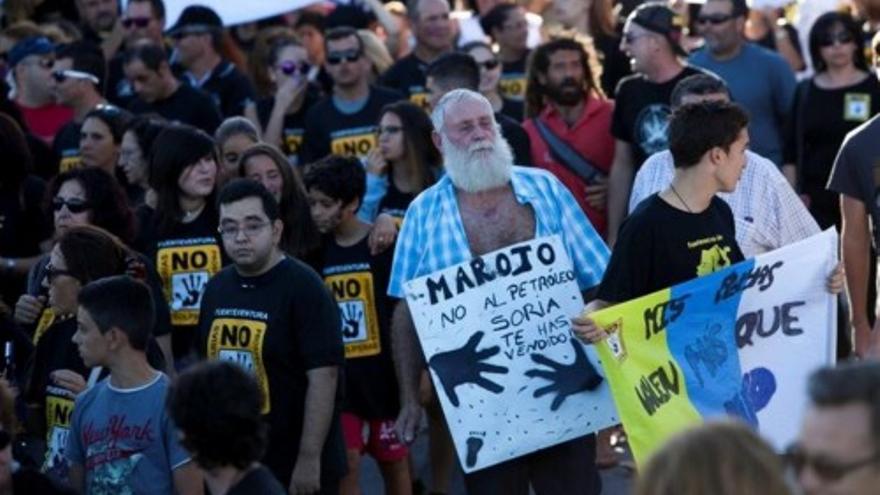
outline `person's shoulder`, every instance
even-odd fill
[[[80,393],[75,400],[75,408],[80,410],[82,415],[89,412],[89,409],[101,395],[105,394],[108,389],[108,385],[109,375],[98,381],[92,386]]]
[[[674,168],[671,152],[667,149],[662,151],[657,152],[649,156],[641,166],[638,171],[638,175],[645,174],[652,174]]]
[[[702,65],[711,61],[712,60],[707,47],[706,46],[702,46],[689,54],[688,59],[688,63],[693,64]]]
[[[619,98],[622,93],[638,87],[647,83],[646,77],[640,73],[633,73],[622,78],[618,83],[615,93],[615,98]]]
[[[842,148],[846,147],[868,145],[876,145],[880,136],[880,113],[859,126],[850,131],[846,136],[842,144]]]
[[[185,83],[181,83],[179,89],[175,94],[177,98],[183,101],[191,102],[193,100],[204,100],[210,102],[213,106],[213,101],[210,95],[206,92],[200,89]]]
[[[511,179],[517,183],[536,191],[549,193],[554,201],[561,199],[559,193],[565,187],[559,179],[547,170],[537,167],[528,167],[513,165]]]
[[[333,104],[331,96],[324,96],[317,100],[306,113],[306,121],[307,125],[310,123],[316,123],[323,120],[320,116],[327,115],[328,110],[335,112],[335,107]]]
[[[377,101],[384,102],[393,102],[406,98],[402,93],[395,89],[382,86],[371,86],[371,97],[376,98]]]
[[[211,289],[215,287],[222,286],[232,283],[237,275],[236,269],[234,264],[229,264],[223,268],[208,280],[206,290]]]

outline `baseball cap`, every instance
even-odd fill
[[[203,33],[222,30],[223,26],[223,22],[217,13],[212,9],[208,7],[200,5],[192,5],[185,8],[175,24],[169,30],[169,34],[173,35],[179,33]]]
[[[634,10],[630,15],[628,20],[637,24],[643,28],[662,35],[667,39],[677,54],[683,56],[687,56],[687,52],[681,47],[680,42],[682,34],[683,22],[680,16],[663,3],[657,2],[650,2],[641,5]]]
[[[15,44],[9,52],[8,59],[8,66],[13,67],[27,57],[33,55],[45,55],[54,53],[55,49],[55,45],[46,37],[42,36],[33,36],[24,39]]]

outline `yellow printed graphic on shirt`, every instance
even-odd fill
[[[371,131],[358,134],[351,134],[332,138],[330,151],[334,154],[347,156],[364,157],[376,146],[376,137],[374,132]]]
[[[82,160],[81,156],[78,155],[74,156],[65,157],[61,158],[59,165],[59,173],[64,173],[74,169],[82,167]]]
[[[48,473],[65,466],[66,462],[65,452],[67,444],[70,425],[70,417],[75,403],[71,393],[65,390],[55,390],[63,394],[71,394],[70,398],[51,394],[46,396],[46,423],[47,427],[46,448],[43,471]]]
[[[55,314],[53,308],[47,306],[42,312],[37,324],[33,337],[33,344],[36,345],[40,339],[45,333],[55,322]]]
[[[263,359],[264,340],[267,326],[266,322],[248,319],[219,318],[212,321],[207,343],[207,358],[223,360],[237,363],[254,376],[258,383],[262,399],[261,414],[268,414],[271,409],[269,383]]]
[[[524,97],[526,85],[526,78],[520,74],[513,74],[512,77],[505,77],[504,74],[499,82],[499,91],[502,96],[511,99],[521,101]]]
[[[176,246],[160,248],[157,254],[157,268],[163,283],[164,292],[170,309],[172,325],[197,325],[202,294],[209,279],[221,269],[222,265],[220,249],[215,243],[190,246]]]
[[[721,234],[712,236],[687,242],[687,247],[692,250],[696,249],[700,249],[700,261],[696,269],[696,275],[701,276],[715,272],[732,264],[730,256],[731,247],[722,245],[724,238]]]
[[[342,333],[345,346],[345,358],[350,359],[378,355],[381,351],[381,346],[375,302],[375,295],[373,291],[373,275],[369,272],[354,272],[325,277],[325,282],[333,294],[339,307],[342,324]]]
[[[284,149],[288,157],[288,158],[297,157],[299,154],[301,149],[303,138],[303,131],[300,129],[297,130],[287,129],[284,136]]]
[[[429,94],[425,91],[419,91],[415,92],[412,92],[409,97],[410,102],[419,107],[426,110],[428,109],[428,101]]]

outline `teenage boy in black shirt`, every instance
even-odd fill
[[[156,113],[170,121],[184,123],[197,127],[212,135],[221,122],[222,118],[217,107],[210,96],[202,91],[182,83],[176,79],[171,71],[163,49],[158,45],[144,44],[127,51],[124,58],[124,69],[126,77],[130,82],[137,96],[129,105],[129,110],[135,114]]]
[[[393,254],[391,249],[373,257],[367,242],[373,226],[363,222],[356,215],[366,188],[366,177],[364,168],[357,159],[350,157],[330,156],[308,167],[304,180],[308,192],[311,215],[321,233],[325,234],[322,273],[339,306],[346,357],[346,388],[342,419],[348,453],[349,473],[343,482],[343,493],[354,493],[358,491],[360,457],[366,451],[378,461],[388,494],[404,494],[411,488],[407,462],[408,449],[394,434],[395,418],[399,409],[398,390],[391,354],[390,320],[393,301],[386,295]],[[365,446],[362,433],[365,423],[369,428],[369,438]]]
[[[365,55],[363,43],[355,30],[348,27],[338,27],[327,32],[325,38],[326,55],[325,66],[334,81],[333,94],[314,105],[307,113],[300,164],[306,164],[318,160],[330,154],[364,157],[376,146],[375,128],[381,109],[386,105],[402,99],[402,95],[390,90],[370,86],[369,79],[371,64]]]
[[[254,181],[241,179],[230,182],[220,193],[220,230],[226,252],[234,263],[210,280],[204,293],[200,316],[200,352],[209,359],[219,359],[237,362],[254,375],[260,387],[262,398],[261,411],[271,431],[268,447],[263,462],[292,493],[337,493],[339,483],[346,471],[345,449],[339,419],[341,367],[344,359],[338,308],[318,275],[300,261],[285,256],[279,247],[283,227],[277,203],[266,189]]]

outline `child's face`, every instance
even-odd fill
[[[312,188],[308,190],[308,198],[311,216],[321,234],[326,234],[334,231],[343,220],[344,206],[341,200],[332,198],[319,190]]]

